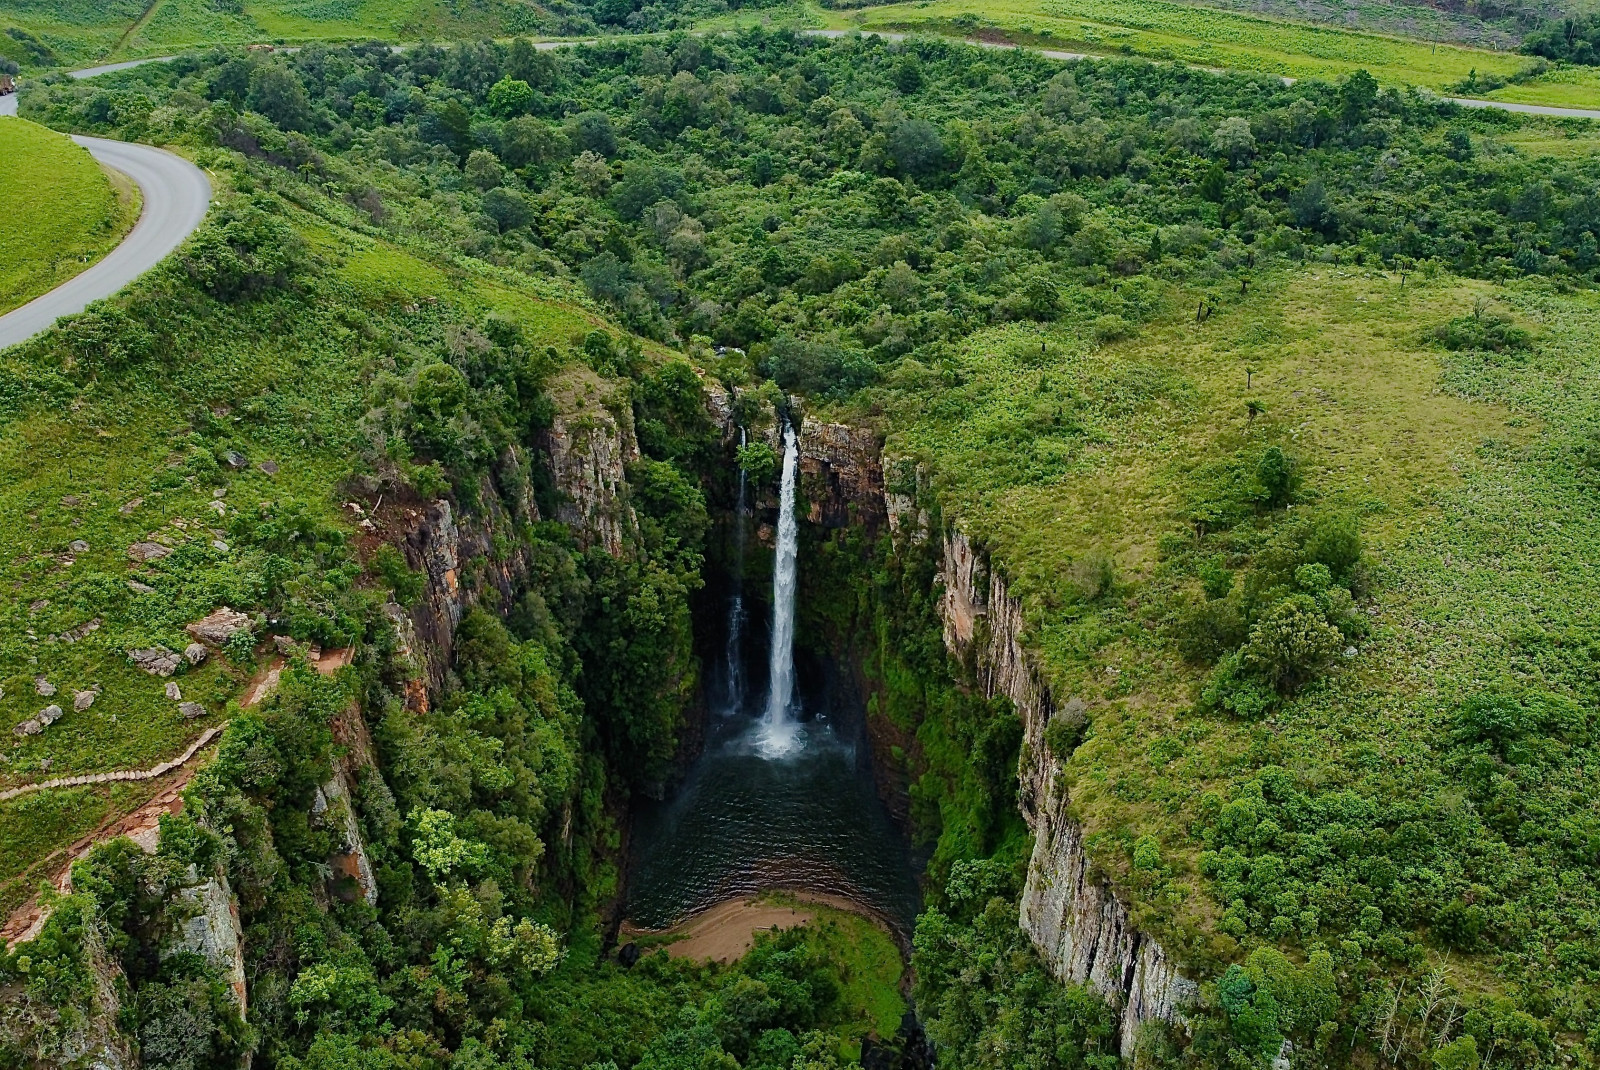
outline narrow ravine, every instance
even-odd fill
[[[786,427],[772,578],[770,624],[763,635],[746,628],[745,610],[736,575],[725,621],[728,664],[712,677],[728,681],[726,698],[712,710],[704,752],[675,791],[659,803],[642,805],[634,816],[627,910],[631,922],[649,928],[664,927],[719,903],[756,892],[780,889],[838,897],[883,920],[904,937],[909,934],[919,907],[919,895],[908,845],[875,789],[864,726],[864,705],[846,668],[811,655],[797,656],[794,643],[801,560],[796,499],[800,450],[793,427]],[[766,671],[764,693],[742,683],[758,682],[763,663]],[[736,556],[742,552],[742,531],[731,538]],[[734,519],[736,531],[746,522],[742,507]],[[758,703],[745,700],[752,693],[764,695]],[[743,569],[738,555],[731,569]]]

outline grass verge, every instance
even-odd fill
[[[25,120],[0,117],[0,203],[6,207],[0,214],[0,315],[13,310],[80,273],[116,246],[138,218],[139,207],[137,189],[121,175],[108,174],[88,153],[61,134]]]

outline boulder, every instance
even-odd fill
[[[43,697],[53,697],[57,692],[57,687],[49,682],[43,675],[36,677],[34,681],[35,690],[37,694]]]
[[[93,704],[97,696],[95,691],[90,690],[80,691],[75,693],[73,704],[75,710],[82,711],[89,709]]]
[[[25,737],[39,734],[42,730],[41,724],[36,720],[30,719],[22,722],[14,727],[14,734],[20,737]]]
[[[277,463],[271,460],[264,460],[258,466],[260,471],[270,476],[278,474],[279,469]]]
[[[186,631],[197,640],[208,645],[220,647],[241,631],[248,632],[252,626],[252,619],[247,615],[223,605],[205,617],[186,626]]]
[[[122,505],[118,510],[120,515],[125,516],[130,515],[143,504],[142,498],[137,497]]]
[[[248,462],[244,455],[234,450],[228,450],[223,455],[222,461],[227,467],[236,471],[244,468]]]
[[[205,661],[208,655],[206,648],[201,644],[197,642],[186,646],[182,656],[192,665],[198,665]]]
[[[154,588],[146,584],[130,579],[127,583],[128,588],[136,594],[152,594],[156,593]]]
[[[168,699],[174,701],[182,701],[183,698],[181,690],[177,682],[173,681],[169,681],[165,687],[165,694]]]
[[[180,703],[178,708],[180,715],[185,719],[194,719],[205,716],[207,711],[203,705],[199,703],[190,701]]]
[[[170,554],[171,550],[162,544],[150,541],[141,541],[133,544],[128,548],[127,555],[130,560],[141,563],[157,560]]]
[[[48,726],[60,719],[64,712],[61,706],[56,704],[45,707],[37,716],[37,719],[42,726]]]
[[[129,649],[126,654],[135,665],[150,674],[164,677],[169,676],[178,668],[183,659],[179,654],[164,647]]]
[[[83,539],[73,540],[69,545],[69,549],[75,554],[81,554],[90,552],[90,544]]]

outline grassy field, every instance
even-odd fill
[[[381,38],[386,40],[451,39],[533,32],[558,28],[540,9],[519,0],[492,0],[459,6],[446,0],[246,0],[232,7],[205,0],[113,0],[101,5],[78,0],[0,0],[0,30],[16,28],[35,36],[47,51],[43,53],[0,39],[0,51],[28,68],[87,65],[108,60],[163,54],[208,44]]]
[[[1203,66],[1292,77],[1336,80],[1364,68],[1384,84],[1417,86],[1443,92],[1472,73],[1510,78],[1527,64],[1526,56],[1428,43],[1155,0],[983,0],[978,4],[955,0],[922,0],[846,11],[817,11],[831,27],[935,33],[999,40],[1094,54],[1124,53]],[[1556,72],[1488,94],[1494,99],[1575,107],[1600,107],[1600,71],[1588,68]]]
[[[116,245],[138,217],[137,189],[119,176],[115,183],[91,156],[62,135],[22,119],[0,118],[0,158],[7,162],[0,170],[0,203],[7,207],[0,215],[0,314],[10,311],[76,275]]]
[[[934,457],[953,512],[993,549],[1031,613],[1030,628],[1056,692],[1089,700],[1093,730],[1067,766],[1070,794],[1100,866],[1126,880],[1132,838],[1155,832],[1176,875],[1164,888],[1143,891],[1140,910],[1192,962],[1224,960],[1235,947],[1196,888],[1202,799],[1271,760],[1326,792],[1351,787],[1369,796],[1430,799],[1451,790],[1445,755],[1424,743],[1446,737],[1454,703],[1499,682],[1562,687],[1554,649],[1599,626],[1600,581],[1586,565],[1600,541],[1600,521],[1582,475],[1565,460],[1595,416],[1592,397],[1572,388],[1596,370],[1591,334],[1600,324],[1600,300],[1534,283],[1508,288],[1447,277],[1421,281],[1352,268],[1314,266],[1269,280],[1201,326],[1185,311],[1156,324],[1135,340],[1097,348],[1065,332],[1014,327],[977,337],[963,352],[959,397],[942,402],[972,413],[954,421],[941,406],[905,407],[890,449]],[[1271,441],[1296,454],[1313,507],[1350,509],[1360,516],[1373,582],[1372,633],[1349,666],[1260,725],[1210,715],[1192,705],[1200,672],[1177,656],[1160,621],[1166,539],[1184,537],[1187,496],[1207,463],[1241,452],[1252,456]],[[1499,310],[1535,332],[1539,357],[1445,354],[1426,341],[1426,329],[1474,310]],[[1105,613],[1073,604],[1067,580],[1084,560],[1109,560],[1119,598]],[[1082,448],[1028,431],[1050,399],[1077,399]],[[1029,472],[1059,466],[1059,477],[1034,479]]]

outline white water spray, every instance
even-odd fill
[[[748,488],[748,474],[741,463],[739,470],[737,507],[734,518],[734,589],[729,608],[727,644],[725,654],[727,666],[727,713],[732,714],[742,710],[744,698],[744,686],[742,660],[742,632],[745,616],[742,594],[746,536],[745,532]],[[739,444],[742,449],[746,444],[746,431],[741,426]]]
[[[786,425],[784,431],[784,455],[781,484],[780,510],[773,581],[773,619],[771,637],[768,700],[756,739],[756,750],[765,758],[779,758],[791,754],[799,747],[798,728],[791,711],[794,683],[793,643],[797,578],[797,553],[798,531],[794,500],[798,461],[798,443],[793,427]]]

